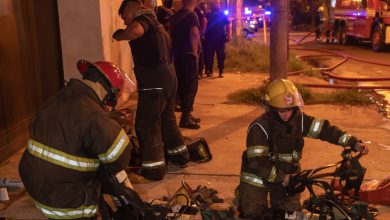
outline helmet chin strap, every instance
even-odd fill
[[[117,98],[115,94],[116,93],[110,92],[108,93],[107,93],[102,101],[103,104],[106,105],[110,106],[111,107],[115,107],[117,104]]]

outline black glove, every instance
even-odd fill
[[[305,189],[307,178],[310,173],[310,172],[306,170],[297,174],[293,174],[290,179],[289,182],[288,186],[285,186],[285,188],[286,196],[290,196],[295,194],[303,192]]]
[[[117,35],[125,31],[124,29],[119,29],[117,30],[113,33],[112,38],[115,38],[113,39],[117,40]]]
[[[217,195],[215,195],[219,192],[211,188],[208,188],[205,186],[198,185],[196,189],[192,195],[195,199],[202,203],[207,203],[205,204],[209,205],[213,203],[222,203],[223,201],[223,199],[217,197]]]

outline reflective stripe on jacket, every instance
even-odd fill
[[[91,158],[86,158],[74,156],[55,149],[44,145],[31,139],[28,142],[27,149],[29,153],[41,159],[49,162],[66,168],[75,170],[80,171],[96,171],[100,165],[100,160]]]
[[[27,150],[33,155],[39,158],[63,167],[70,169],[81,171],[96,171],[100,165],[100,161],[104,163],[109,163],[115,161],[122,153],[128,144],[129,143],[129,139],[126,133],[122,129],[116,139],[110,148],[105,153],[98,155],[99,159],[89,158],[85,158],[72,155],[66,153],[55,149],[50,147],[31,139],[28,141]]]
[[[46,217],[54,219],[67,219],[84,218],[93,217],[96,215],[98,207],[97,205],[87,206],[79,206],[81,207],[71,209],[67,208],[55,208],[44,205],[32,199],[34,204]]]

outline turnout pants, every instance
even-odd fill
[[[241,182],[239,186],[239,205],[238,209],[241,217],[253,219],[260,220],[264,219],[264,216],[271,214],[272,210],[279,209],[290,211],[300,211],[302,208],[300,202],[300,194],[296,194],[292,196],[287,197],[285,196],[283,186],[279,184],[274,186],[261,188],[250,184]],[[269,192],[270,198],[271,209],[268,208],[268,203],[267,198]]]
[[[142,175],[146,178],[153,180],[161,180],[164,176],[166,172],[166,159],[182,165],[186,164],[189,160],[189,156],[187,148],[184,144],[183,138],[181,133],[177,126],[176,119],[174,112],[175,104],[175,98],[177,87],[177,82],[173,66],[165,64],[154,68],[137,66],[134,68],[139,89],[135,128],[141,149],[142,161]]]

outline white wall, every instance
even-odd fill
[[[92,62],[100,60],[104,60],[112,62],[118,66],[126,72],[130,74],[131,78],[134,79],[132,69],[132,62],[130,50],[128,43],[124,41],[120,42],[113,41],[111,37],[114,31],[118,28],[124,28],[122,20],[117,12],[122,0],[58,0],[58,5],[61,41],[64,70],[64,77],[66,81],[72,78],[81,78],[77,70],[75,64],[80,59],[86,59]]]

